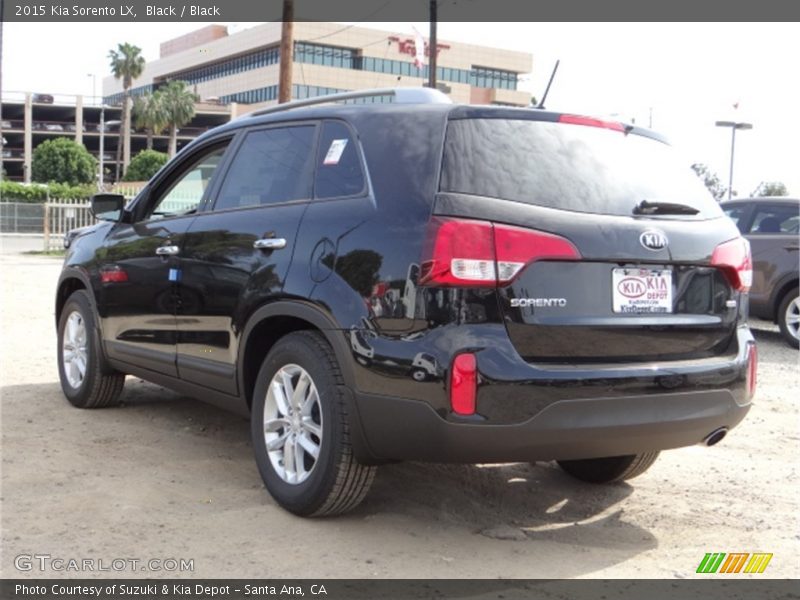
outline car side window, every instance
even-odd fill
[[[798,232],[798,207],[789,205],[769,205],[757,208],[750,231],[750,234],[756,235],[761,234],[786,234]]]
[[[724,208],[723,210],[726,216],[732,219],[741,233],[746,233],[744,230],[745,220],[750,208],[746,205],[740,205]]]
[[[237,151],[225,176],[213,210],[220,210],[277,203],[311,198],[311,181],[312,159],[315,131],[315,125],[303,125],[250,131]]]
[[[320,199],[359,195],[364,191],[365,181],[360,158],[356,143],[350,131],[343,123],[335,121],[326,121],[323,125],[317,157],[314,196]]]
[[[163,218],[184,215],[195,211],[199,206],[216,170],[219,165],[226,150],[227,144],[223,146],[218,146],[200,157],[178,176],[160,196],[151,207],[146,217],[152,219]]]

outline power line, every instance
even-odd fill
[[[311,42],[327,38],[347,30],[362,23],[382,10],[394,0],[387,0],[386,2],[360,20],[351,24],[329,33],[313,38],[300,41]]]

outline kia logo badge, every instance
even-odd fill
[[[657,230],[647,230],[640,235],[639,239],[642,246],[649,250],[656,251],[666,248],[668,244],[668,240],[665,234]]]

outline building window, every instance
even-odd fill
[[[427,79],[428,75],[428,65],[419,70],[411,62],[371,57],[360,57],[356,49],[301,42],[295,42],[294,57],[295,62]],[[245,54],[192,69],[164,75],[161,79],[165,80],[178,79],[192,85],[279,63],[279,48],[275,46],[259,49]],[[474,66],[471,70],[443,67],[437,68],[437,78],[442,81],[466,84],[482,88],[517,89],[518,74],[514,72],[478,66]],[[278,96],[266,91],[250,94],[246,92],[224,96],[232,102],[262,102],[274,99]],[[107,104],[119,104],[122,100],[122,92],[104,98]],[[153,84],[132,89],[133,96],[153,91]],[[312,93],[305,97],[317,95]],[[265,91],[271,88],[260,88]]]
[[[279,63],[279,47],[270,48],[264,48],[242,55],[193,69],[165,75],[163,79],[177,79],[185,81],[190,85],[199,83]]]

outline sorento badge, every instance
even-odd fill
[[[645,231],[640,235],[639,239],[642,246],[649,250],[657,251],[666,248],[668,244],[668,240],[665,234],[658,230],[651,229]]]

